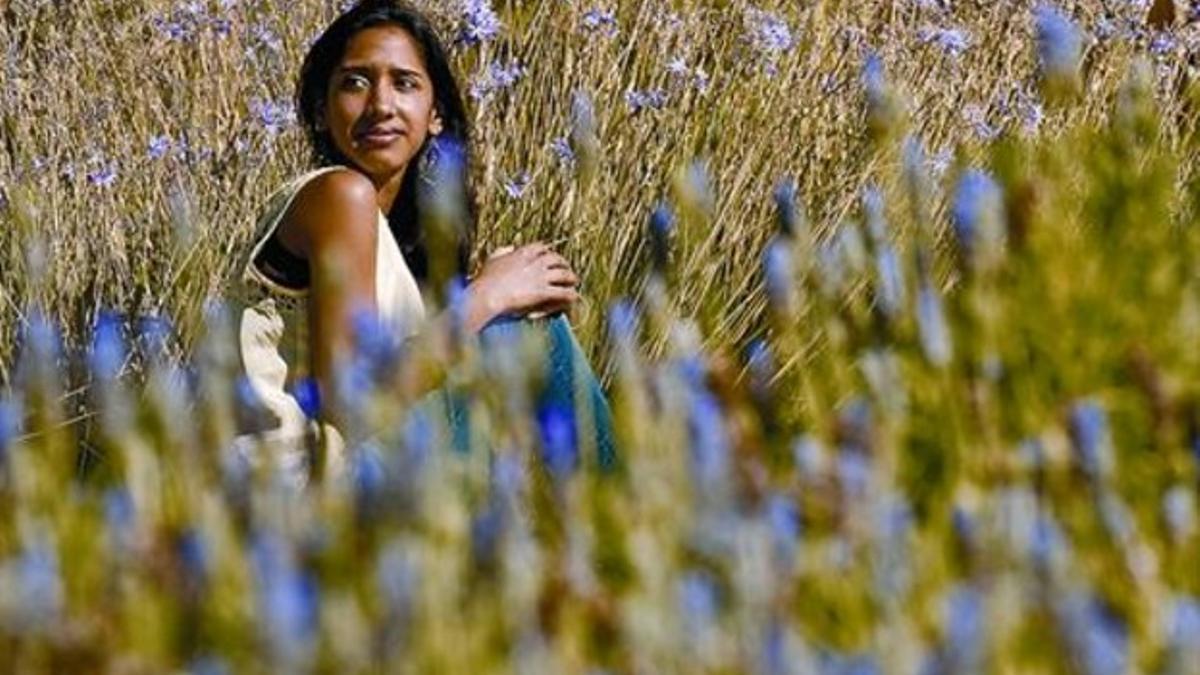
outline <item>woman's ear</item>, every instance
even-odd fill
[[[442,132],[444,127],[442,119],[439,112],[435,108],[432,112],[428,130],[430,135],[434,136],[438,135]]]

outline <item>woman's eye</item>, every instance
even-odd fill
[[[413,78],[399,78],[396,83],[396,88],[403,91],[411,90],[417,88],[418,84]]]
[[[364,77],[360,75],[351,75],[344,78],[342,83],[343,88],[350,89],[359,89],[369,87],[369,81]]]

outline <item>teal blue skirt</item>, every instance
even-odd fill
[[[541,346],[544,357],[532,367],[542,368],[541,384],[531,396],[530,407],[536,416],[540,456],[553,474],[567,474],[583,464],[593,464],[604,472],[615,470],[618,461],[610,407],[603,391],[565,316],[560,314],[544,319],[502,318],[491,322],[478,334],[484,364],[513,356],[503,351],[519,349],[533,339]],[[439,407],[445,411],[453,448],[459,452],[470,452],[473,438],[479,437],[472,428],[469,397],[449,387],[439,391]]]

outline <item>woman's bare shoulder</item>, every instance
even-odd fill
[[[377,194],[374,186],[365,175],[350,169],[338,169],[320,174],[308,181],[302,186],[284,215],[278,231],[283,244],[296,253],[307,258],[312,246],[334,239],[366,237],[373,238],[378,213]]]

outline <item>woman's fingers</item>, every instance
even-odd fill
[[[564,268],[550,268],[546,274],[546,279],[549,284],[555,286],[567,286],[574,287],[578,286],[579,281],[577,276],[570,269]]]

